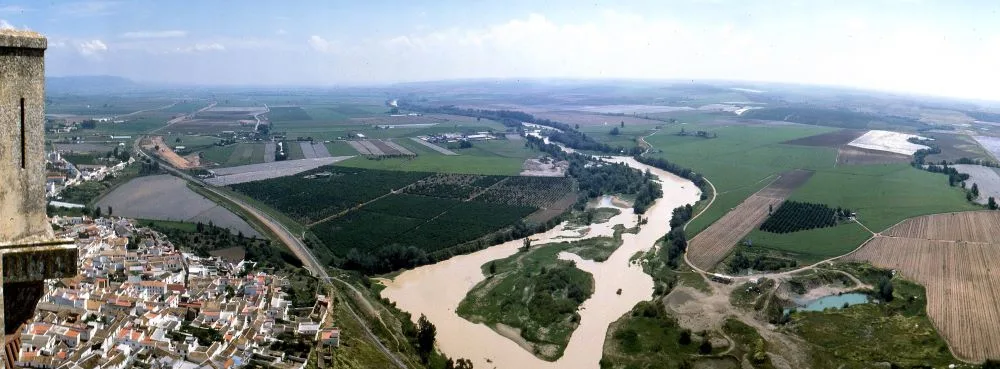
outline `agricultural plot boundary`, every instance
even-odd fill
[[[305,159],[309,159],[326,158],[331,156],[326,147],[323,143],[315,143],[303,141],[298,143]]]
[[[233,167],[214,169],[213,172],[216,176],[205,180],[205,182],[216,186],[223,186],[293,175],[351,158],[351,156],[341,156],[337,157],[317,158],[310,159],[290,160],[248,165]]]
[[[431,149],[441,153],[441,154],[454,156],[458,154],[450,150],[441,147],[434,144],[415,137],[411,137],[411,141],[412,140]]]
[[[741,239],[751,231],[759,226],[768,216],[769,208],[778,208],[794,190],[804,184],[813,175],[812,171],[796,169],[782,174],[774,181],[756,193],[749,197],[717,221],[693,238],[688,245],[687,257],[689,262],[696,267],[704,271],[710,270],[727,256]]]
[[[1000,358],[1000,312],[996,308],[1000,303],[1000,274],[994,270],[996,260],[1000,259],[1000,234],[995,230],[1000,223],[1000,213],[983,211],[929,215],[908,219],[876,236],[862,247],[846,258],[869,262],[878,267],[897,270],[905,277],[925,286],[927,294],[927,313],[956,356],[974,362]]]
[[[439,173],[429,176],[357,205],[345,203],[340,212],[322,211],[317,212],[332,215],[309,224],[309,228],[333,254],[346,258],[350,268],[382,272],[424,263],[423,255],[434,258],[447,257],[462,250],[478,249],[497,243],[514,239],[516,234],[545,224],[573,205],[576,199],[576,186],[569,178],[489,176]]]
[[[906,163],[913,158],[909,155],[878,150],[852,145],[857,140],[872,131],[844,129],[790,140],[781,143],[790,145],[814,147],[827,147],[839,149],[835,165],[860,165]]]
[[[378,157],[387,156],[416,156],[415,153],[389,140],[348,140],[347,143],[360,154],[366,156],[374,156]]]

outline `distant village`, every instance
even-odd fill
[[[49,205],[66,208],[84,208],[83,204],[70,203],[56,200],[64,189],[78,185],[84,182],[104,180],[108,175],[116,175],[135,162],[134,158],[130,157],[125,161],[119,161],[114,164],[109,163],[105,165],[97,164],[79,164],[75,165],[65,159],[59,151],[53,151],[46,154],[46,196],[52,200]]]
[[[48,281],[45,295],[40,300],[34,317],[22,326],[17,366],[32,368],[237,368],[250,365],[280,368],[302,368],[307,360],[312,344],[330,347],[338,347],[340,335],[328,311],[330,300],[321,294],[313,307],[294,309],[288,295],[289,279],[257,268],[252,261],[197,256],[180,250],[160,233],[135,225],[134,221],[122,218],[55,217],[50,221],[59,236],[73,238],[80,249],[79,274],[76,278]],[[303,353],[289,348],[289,343],[298,340],[310,342]]]

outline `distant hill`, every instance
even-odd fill
[[[46,77],[46,90],[50,93],[97,93],[133,90],[141,88],[143,85],[126,78],[115,76],[107,76],[96,75],[92,76],[78,76]]]

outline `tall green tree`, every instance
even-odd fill
[[[425,315],[421,314],[421,316],[418,320],[417,345],[417,349],[422,361],[427,363],[431,353],[434,349],[434,344],[436,337],[436,327],[427,319]]]
[[[706,333],[702,342],[699,347],[699,352],[702,354],[706,355],[711,353],[712,351],[712,345],[710,341],[709,337]]]
[[[894,288],[891,281],[888,277],[882,277],[877,284],[877,292],[879,296],[883,301],[888,302],[893,301],[893,296]]]

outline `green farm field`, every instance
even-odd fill
[[[390,158],[378,160],[356,157],[336,164],[341,166],[372,169],[475,174],[500,175],[516,175],[521,172],[523,163],[526,159],[540,155],[538,151],[523,147],[523,141],[514,141],[500,140],[485,142],[476,142],[472,148],[459,150],[454,150],[460,155],[454,156],[446,156],[415,143],[407,138],[393,140],[419,155],[413,158]]]
[[[47,96],[46,114],[70,114],[96,117],[121,115],[143,110],[160,108],[169,105],[172,101],[165,99],[134,98],[106,95],[80,96],[69,95]]]
[[[347,156],[358,155],[359,153],[354,149],[345,141],[331,141],[324,144],[331,156]],[[397,144],[403,140],[396,140]]]
[[[794,125],[790,126],[750,125],[710,126],[685,125],[686,132],[702,129],[718,134],[718,138],[707,139],[688,136],[676,136],[666,129],[646,139],[658,151],[653,154],[700,172],[715,185],[718,192],[716,200],[706,212],[688,225],[688,237],[692,237],[731,210],[748,197],[771,182],[778,173],[792,169],[807,169],[816,171],[812,178],[790,195],[789,199],[851,209],[857,213],[860,222],[877,232],[909,217],[940,212],[971,210],[978,207],[967,202],[961,189],[949,187],[946,176],[923,171],[904,164],[887,164],[856,166],[835,166],[836,152],[834,148],[794,146],[780,143],[787,140],[829,132],[829,128]],[[813,261],[845,253],[857,247],[870,233],[859,227],[843,226],[777,235],[759,231],[751,233],[754,244],[792,254],[803,261]]]
[[[782,234],[767,232],[756,229],[750,232],[745,238],[751,240],[754,248],[763,248],[776,251],[784,255],[793,257],[803,263],[814,263],[832,257],[843,255],[852,251],[872,235],[855,222],[838,225],[834,227],[814,229]]]
[[[645,136],[653,132],[655,128],[670,125],[666,123],[648,124],[626,124],[623,128],[618,123],[606,125],[581,125],[579,131],[600,142],[613,146],[629,147],[636,146],[638,138]],[[613,135],[610,133],[613,128],[618,128],[619,135]],[[614,117],[608,117],[613,122],[620,122]]]
[[[395,244],[416,247],[429,253],[478,238],[512,224],[533,212],[538,208],[472,201],[466,202],[448,199],[414,195],[392,195],[378,200],[344,216],[313,225],[311,229],[336,255],[347,256],[352,249],[367,253]]]
[[[213,145],[219,141],[219,138],[211,136],[176,134],[170,134],[163,136],[164,142],[172,146],[185,146],[189,149],[193,149],[199,147],[209,146]]]
[[[264,162],[264,144],[260,143],[238,143],[233,145],[219,146],[212,145],[199,150],[202,154],[203,161],[215,163],[222,167],[235,166],[259,163]]]
[[[511,227],[516,229],[521,221],[542,207],[552,208],[575,189],[572,181],[566,178],[506,177],[369,170],[334,166],[315,169],[312,173],[331,172],[332,176],[309,179],[299,175],[233,185],[232,189],[286,215],[283,221],[304,232],[306,226],[323,249],[322,254],[331,256],[324,261],[340,260],[342,266],[351,269],[382,272],[428,263],[431,253],[450,252],[449,248],[478,240],[487,244],[494,240],[482,238]]]
[[[287,160],[296,160],[305,158],[300,143],[295,141],[286,141],[286,145],[285,149],[288,155]]]
[[[211,102],[205,101],[181,101],[170,107],[162,110],[163,112],[168,113],[191,113],[196,111],[206,106]]]

